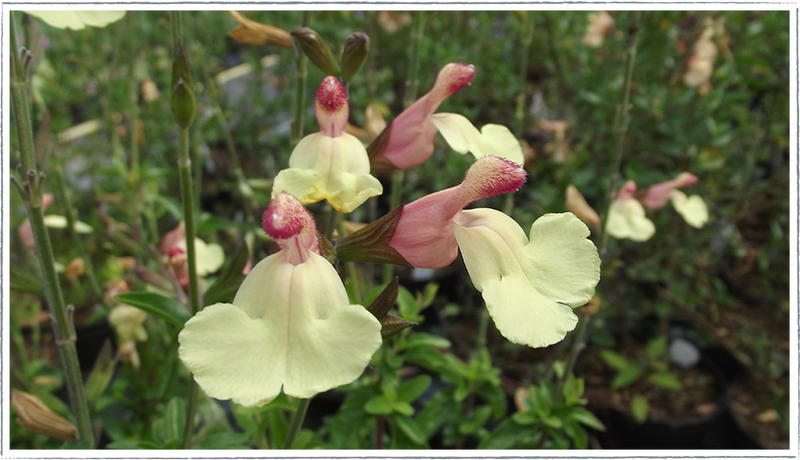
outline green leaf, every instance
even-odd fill
[[[413,415],[414,411],[413,407],[409,403],[402,401],[394,401],[392,404],[393,411],[402,415],[409,416]]]
[[[86,397],[91,407],[96,407],[99,400],[103,392],[110,382],[114,372],[116,362],[113,358],[114,356],[112,346],[110,340],[106,340],[100,350],[89,376],[86,381]]]
[[[461,422],[458,427],[459,433],[463,435],[469,435],[478,432],[486,423],[491,415],[491,408],[487,405],[483,405],[478,407],[474,410],[470,419]]]
[[[658,358],[663,357],[667,349],[667,338],[664,336],[659,336],[649,341],[646,346],[646,350],[649,356],[653,358]]]
[[[166,431],[166,442],[177,441],[182,441],[183,437],[186,419],[186,401],[179,397],[174,397],[166,405],[164,413],[164,423]]]
[[[245,433],[222,432],[212,434],[204,438],[195,444],[192,448],[199,449],[246,449],[250,448],[247,444],[249,438]]]
[[[182,327],[185,322],[192,316],[183,304],[174,299],[168,298],[156,293],[142,292],[130,293],[118,294],[115,298],[118,302],[130,305],[140,309],[165,321],[176,326]]]
[[[424,434],[416,422],[409,417],[402,415],[394,416],[393,419],[399,429],[408,436],[411,441],[417,444],[425,444],[426,438]]]
[[[566,366],[564,362],[560,360],[555,360],[552,364],[552,366],[556,375],[559,379],[563,378],[565,372]]]
[[[612,382],[612,389],[618,389],[627,386],[635,382],[642,374],[644,370],[643,366],[636,364],[632,364],[627,367],[618,373]]]
[[[203,303],[205,307],[216,303],[231,303],[234,297],[245,277],[242,272],[249,258],[249,251],[246,243],[242,241],[237,248],[232,260],[216,280],[206,291],[203,295]]]
[[[426,284],[423,290],[420,303],[420,310],[424,309],[428,307],[432,304],[435,299],[439,287],[440,286],[436,283],[431,282]]]
[[[531,431],[527,426],[522,426],[515,423],[510,419],[506,419],[487,437],[480,442],[478,449],[508,449],[516,447],[518,443]]]
[[[511,417],[514,422],[520,425],[532,425],[538,422],[539,419],[536,413],[529,411],[527,412],[515,412]]]
[[[646,421],[649,408],[649,404],[647,398],[641,394],[634,397],[634,398],[631,404],[631,412],[635,420],[639,423],[643,423]]]
[[[660,372],[651,374],[648,378],[649,381],[663,388],[673,390],[679,390],[683,388],[682,383],[673,375],[667,371]]]
[[[425,392],[430,385],[432,380],[430,376],[426,375],[420,375],[400,384],[397,390],[397,396],[399,400],[409,403],[414,401]]]
[[[554,429],[561,429],[563,425],[561,419],[553,415],[542,418],[542,423],[547,426]]]
[[[405,347],[409,349],[416,347],[423,347],[439,349],[448,349],[451,345],[450,341],[444,338],[430,334],[418,332],[408,336],[405,342]]]
[[[376,415],[387,415],[393,413],[393,408],[391,403],[385,396],[381,395],[372,398],[365,403],[364,408],[365,412],[369,414]]]
[[[584,425],[599,431],[605,431],[605,427],[602,423],[593,413],[586,409],[581,407],[573,407],[569,416],[574,420]]]
[[[399,315],[408,321],[419,322],[424,319],[419,313],[419,308],[415,296],[410,293],[407,289],[401,286],[398,292],[397,302]]]
[[[600,351],[600,355],[603,360],[611,367],[617,370],[622,371],[629,366],[628,360],[619,354],[611,350],[604,349]]]

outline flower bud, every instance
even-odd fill
[[[229,11],[239,25],[234,29],[228,32],[228,35],[241,43],[246,44],[266,46],[267,45],[273,45],[286,48],[292,48],[292,39],[290,34],[282,29],[253,21],[245,17],[237,11]]]
[[[569,185],[566,192],[566,208],[587,225],[596,229],[600,229],[600,219],[596,211],[588,204],[583,196],[577,188],[573,185]]]
[[[315,114],[322,133],[327,136],[332,137],[339,137],[346,131],[347,121],[349,114],[349,109],[346,92],[339,80],[332,76],[327,76],[320,85],[316,94],[315,103]]]
[[[79,257],[74,257],[65,267],[64,272],[67,279],[73,280],[78,278],[84,273],[85,267],[85,262],[83,258]]]
[[[290,32],[296,39],[300,47],[312,63],[328,75],[338,76],[340,73],[340,68],[338,63],[328,47],[317,32],[310,28],[306,27],[301,27]]]
[[[78,432],[76,426],[65,419],[51,411],[40,399],[31,394],[16,390],[12,390],[11,403],[18,416],[17,422],[25,428],[33,432],[46,435],[56,439],[69,442],[78,440]]]
[[[362,32],[356,32],[349,35],[345,41],[343,46],[341,60],[341,77],[344,82],[350,81],[360,69],[366,60],[369,52],[369,47],[370,43],[368,35]]]
[[[172,85],[171,108],[174,117],[178,126],[184,129],[191,125],[196,111],[196,103],[192,88],[191,67],[188,54],[183,45],[182,41],[179,41],[176,50],[173,62],[172,77]]]

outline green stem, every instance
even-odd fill
[[[67,230],[72,240],[73,244],[78,250],[79,254],[83,257],[85,265],[84,270],[84,275],[89,285],[92,296],[92,301],[97,302],[102,301],[103,293],[96,279],[91,258],[87,251],[79,234],[75,231],[76,217],[76,210],[73,208],[70,196],[66,187],[66,181],[60,156],[53,154],[53,166],[57,190],[60,200],[63,205],[65,214],[67,221]]]
[[[409,73],[406,83],[407,95],[406,93],[405,106],[406,108],[412,104],[416,99],[416,94],[418,86],[417,76],[418,70],[418,61],[419,47],[423,34],[425,19],[424,11],[414,11],[414,21],[415,28],[412,29],[411,36],[409,63]]]
[[[524,31],[520,60],[520,65],[518,77],[518,90],[515,115],[515,134],[519,139],[522,135],[524,130],[525,113],[524,110],[524,103],[527,97],[526,91],[527,71],[529,57],[533,36],[534,27],[533,24],[533,15],[529,12],[523,25]]]
[[[629,44],[627,49],[625,77],[622,89],[620,106],[618,107],[615,119],[615,128],[617,135],[617,148],[613,162],[612,179],[608,189],[602,220],[603,224],[601,228],[598,251],[600,255],[602,265],[602,259],[606,252],[608,236],[607,229],[607,216],[613,200],[620,174],[620,166],[624,151],[627,129],[629,106],[628,108],[637,45],[640,29],[641,11],[636,11],[629,27]],[[574,368],[575,363],[584,343],[585,337],[587,333],[591,315],[584,313],[581,316],[568,359],[564,377],[559,383],[559,390]]]
[[[305,90],[307,74],[307,57],[303,52],[294,48],[297,55],[297,82],[295,108],[295,115],[292,127],[292,143],[295,144],[299,142],[303,135],[303,130],[305,103]],[[306,27],[310,18],[310,11],[303,11],[301,26]]]
[[[37,173],[34,157],[33,136],[28,95],[28,84],[24,62],[20,63],[17,54],[16,30],[13,12],[10,23],[13,75],[11,83],[14,112],[16,119],[20,148],[20,155],[27,192],[25,198],[40,267],[45,283],[45,293],[54,323],[54,333],[61,363],[63,367],[72,409],[77,421],[79,437],[94,446],[94,440],[86,395],[81,375],[75,344],[76,337],[72,323],[72,311],[65,306],[64,301],[55,267],[55,261],[49,235],[45,226],[42,203],[42,187],[45,175]]]
[[[285,449],[289,449],[293,448],[295,441],[304,421],[311,398],[304,399],[300,399],[299,403],[290,423],[290,425],[283,448]]]
[[[200,309],[199,291],[197,271],[195,240],[196,233],[195,220],[195,203],[193,195],[191,161],[189,146],[189,140],[188,127],[178,127],[179,137],[179,153],[178,166],[180,173],[180,182],[184,212],[184,218],[189,285],[189,293],[190,311],[195,315]],[[197,395],[197,385],[193,378],[189,384],[189,392],[187,404],[186,419],[183,441],[183,449],[191,448],[191,439],[194,426],[194,414],[196,409]],[[182,21],[180,10],[171,14],[173,49],[178,49],[178,45],[182,40]]]
[[[615,120],[615,129],[617,136],[617,147],[613,161],[612,178],[607,191],[606,200],[602,217],[602,225],[599,237],[599,246],[598,250],[601,258],[605,255],[608,237],[607,228],[608,219],[607,218],[621,174],[620,170],[627,134],[627,127],[629,107],[629,100],[636,53],[638,38],[640,30],[641,11],[636,11],[629,27],[629,43],[626,55],[626,66],[625,77],[622,89],[620,105],[617,110]]]

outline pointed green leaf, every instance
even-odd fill
[[[649,341],[646,346],[646,350],[650,357],[654,358],[658,358],[663,357],[667,349],[668,342],[666,336],[659,336]]]
[[[249,258],[249,251],[246,243],[242,241],[237,248],[232,260],[215,281],[206,291],[203,295],[203,303],[205,307],[216,303],[231,303],[234,297],[245,277],[243,270]]]
[[[644,370],[643,366],[636,364],[632,364],[627,367],[618,373],[612,382],[612,388],[617,389],[624,387],[631,384],[637,380],[642,374]]]
[[[102,346],[93,366],[90,374],[86,381],[86,393],[87,399],[91,407],[96,407],[98,401],[111,380],[114,372],[116,361],[113,359],[114,355],[111,341],[107,339]]]
[[[620,371],[628,367],[628,360],[619,354],[611,350],[604,349],[600,351],[600,355],[603,360],[610,366],[615,369]]]
[[[391,414],[393,410],[392,405],[386,397],[382,395],[371,398],[365,403],[364,408],[365,412],[369,414],[376,415],[386,415]]]
[[[410,380],[407,381],[400,384],[397,391],[398,399],[405,402],[410,403],[414,401],[424,393],[430,385],[432,381],[431,377],[427,375],[419,375]]]
[[[394,416],[393,419],[399,429],[408,436],[411,441],[417,444],[424,444],[426,441],[425,435],[415,421],[409,417],[402,415]]]
[[[570,413],[570,417],[584,425],[599,431],[605,431],[605,427],[602,423],[593,413],[586,409],[581,407],[574,407]]]
[[[164,411],[164,424],[166,431],[166,441],[169,442],[182,440],[186,419],[186,401],[179,397],[173,397],[167,404]]]
[[[667,371],[660,372],[651,374],[648,378],[649,381],[663,388],[673,390],[679,390],[683,388],[682,383],[673,375]]]
[[[649,404],[647,398],[642,395],[637,395],[633,400],[631,404],[631,412],[635,420],[639,423],[643,423],[646,421],[649,408]]]
[[[175,299],[168,298],[156,293],[142,292],[130,293],[118,294],[115,298],[118,302],[133,306],[142,310],[174,325],[181,327],[191,316],[186,307]]]

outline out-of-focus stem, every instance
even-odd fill
[[[600,231],[598,252],[601,258],[601,264],[606,251],[608,235],[607,230],[608,214],[613,200],[620,174],[620,167],[626,141],[628,116],[628,107],[638,39],[640,29],[641,11],[637,11],[632,14],[633,18],[628,30],[629,36],[629,42],[626,54],[625,76],[622,90],[620,106],[618,107],[615,119],[615,131],[617,135],[617,147],[613,161],[612,177],[607,193],[602,219],[602,226]],[[559,388],[561,387],[574,368],[578,356],[584,345],[585,337],[587,333],[591,315],[582,312],[569,355],[564,376],[560,381]]]
[[[23,178],[24,196],[33,234],[40,267],[45,283],[45,293],[54,323],[54,333],[61,363],[63,367],[72,409],[76,419],[80,439],[87,440],[94,446],[94,441],[86,394],[81,375],[78,357],[75,346],[76,337],[72,323],[72,309],[65,306],[64,301],[56,271],[52,247],[44,221],[42,195],[44,175],[37,170],[34,157],[33,130],[30,115],[28,92],[29,85],[25,59],[30,59],[26,54],[21,62],[19,58],[14,14],[11,12],[10,23],[11,53],[13,72],[10,84],[19,143]]]
[[[295,144],[299,142],[303,135],[303,130],[305,103],[305,90],[307,74],[307,57],[302,51],[295,48],[297,55],[297,82],[295,111],[295,115],[292,127],[292,143]],[[310,11],[303,11],[301,26],[306,27],[309,21],[310,15]]]
[[[410,39],[409,73],[406,83],[407,92],[404,104],[406,108],[412,104],[416,99],[416,94],[418,86],[417,76],[418,70],[418,56],[419,48],[423,33],[425,20],[424,11],[414,11],[413,26]]]
[[[304,399],[300,399],[299,403],[290,423],[289,431],[287,433],[283,448],[286,449],[292,449],[295,441],[304,421],[311,398]]]
[[[84,275],[86,278],[93,297],[92,301],[97,302],[102,300],[103,294],[95,276],[91,258],[87,251],[79,234],[75,231],[76,217],[76,212],[73,207],[70,196],[66,187],[66,179],[64,175],[61,159],[58,155],[52,155],[54,172],[56,177],[56,184],[57,190],[60,200],[63,205],[67,222],[67,230],[71,238],[74,245],[84,260]]]

